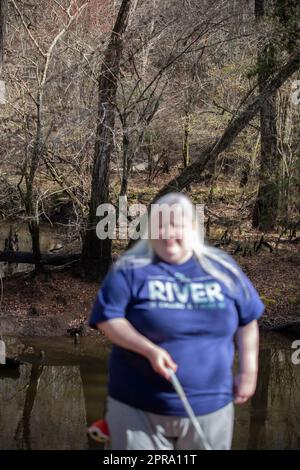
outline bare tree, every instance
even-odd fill
[[[119,10],[117,18],[110,37],[109,43],[107,47],[99,80],[98,119],[95,148],[94,162],[92,176],[92,183],[88,222],[82,252],[82,266],[86,277],[96,279],[102,274],[106,273],[108,268],[111,263],[111,245],[112,241],[109,237],[103,240],[98,238],[96,233],[97,217],[96,212],[98,205],[109,202],[109,173],[113,142],[115,121],[116,103],[116,96],[120,71],[120,62],[122,54],[124,36],[128,23],[132,8],[136,6],[136,2],[129,0],[123,0]]]
[[[286,85],[278,94],[277,105],[277,123],[278,145],[278,150],[280,154],[280,203],[281,225],[283,230],[293,226],[293,215],[297,213],[297,193],[296,189],[298,176],[297,171],[297,166],[299,165],[300,123],[300,117],[297,107],[291,102],[290,95],[292,80],[289,80]],[[294,221],[296,228],[297,219]]]
[[[29,39],[35,48],[38,54],[38,61],[35,65],[36,69],[37,87],[35,95],[29,92],[36,111],[35,128],[30,151],[26,145],[26,152],[22,170],[22,176],[18,186],[25,208],[30,233],[32,242],[32,251],[35,262],[36,271],[41,268],[40,232],[39,228],[38,203],[34,197],[35,182],[37,171],[45,151],[47,135],[45,135],[44,122],[45,95],[49,73],[49,67],[57,44],[63,37],[88,3],[85,3],[78,8],[76,0],[70,0],[68,7],[59,6],[60,11],[59,16],[63,15],[66,19],[63,26],[53,38],[47,48],[42,45],[34,35],[20,7],[15,0],[11,0],[12,4],[21,23]],[[21,184],[24,178],[25,182],[25,190],[23,190]]]
[[[278,147],[277,128],[277,96],[276,91],[263,102],[260,112],[261,145],[260,160],[259,185],[257,197],[253,211],[252,218],[252,223],[254,227],[264,231],[270,231],[275,228],[279,207],[279,203],[280,187],[279,178],[281,159]],[[277,66],[282,55],[286,51],[290,53],[294,50],[299,49],[299,37],[300,7],[298,2],[294,0],[255,0],[255,11],[257,22],[261,22],[264,17],[268,16],[272,18],[272,22],[278,22],[280,26],[273,28],[275,32],[275,37],[270,39],[259,54],[258,59],[258,75],[259,89],[263,88],[265,81]]]
[[[277,143],[277,124],[276,105],[277,91],[276,91],[264,101],[260,110],[260,126],[261,140],[260,157],[259,188],[252,216],[252,223],[254,227],[264,231],[269,231],[273,229],[277,218],[279,198],[279,181],[278,183],[280,161]],[[258,74],[259,90],[263,88],[266,79],[274,67],[274,56],[275,52],[271,44],[266,44],[258,55]],[[255,15],[257,23],[261,23],[270,11],[270,0],[255,0]]]

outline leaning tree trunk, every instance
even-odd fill
[[[101,239],[97,237],[96,230],[96,226],[99,221],[96,214],[97,207],[102,204],[109,202],[109,174],[110,162],[113,145],[113,137],[115,122],[116,98],[120,68],[120,61],[122,53],[124,33],[127,27],[133,0],[123,0],[107,47],[99,81],[98,127],[97,125],[91,194],[88,222],[82,252],[82,266],[85,277],[95,280],[104,275],[107,271],[111,263],[111,254],[112,240],[109,238]]]
[[[279,175],[280,161],[277,143],[277,129],[276,122],[277,118],[276,105],[276,91],[263,102],[260,111],[260,121],[261,143],[260,159],[259,186],[257,197],[253,211],[252,218],[252,223],[253,227],[263,231],[269,231],[274,229],[278,212],[279,200]],[[268,44],[258,56],[258,78],[260,91],[263,89],[265,81],[272,72],[273,52]],[[255,0],[255,13],[257,22],[259,22],[265,17],[265,6],[268,7],[269,0]]]

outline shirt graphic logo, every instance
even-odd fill
[[[180,283],[162,280],[154,280],[152,279],[148,281],[149,298],[151,306],[157,308],[183,308],[187,309],[198,308],[223,308],[225,307],[223,294],[219,283],[215,281],[205,282],[196,282]]]

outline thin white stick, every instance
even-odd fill
[[[0,337],[0,363],[1,365],[5,365],[6,363],[6,347],[5,343],[2,339],[2,337]]]
[[[190,419],[201,441],[202,447],[203,445],[204,450],[212,450],[212,449],[203,431],[201,426],[194,413],[189,403],[185,393],[176,375],[172,369],[167,369],[170,373],[173,386],[176,391],[182,402],[186,412]]]

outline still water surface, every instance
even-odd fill
[[[107,371],[107,359],[110,349],[97,338],[82,338],[79,345],[74,345],[72,338],[28,338],[6,337],[8,353],[19,356],[23,363],[17,370],[0,370],[0,449],[94,449],[99,447],[86,436],[86,426],[103,415],[105,406]],[[291,346],[294,339],[298,339],[295,335],[290,337],[267,333],[261,336],[260,371],[256,396],[245,405],[236,408],[233,449],[300,449],[300,365],[294,365],[291,360],[292,351]]]

